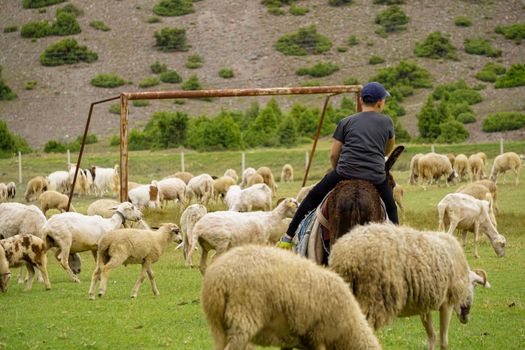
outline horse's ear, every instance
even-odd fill
[[[399,145],[394,149],[388,157],[388,158],[385,164],[385,169],[388,173],[389,172],[403,151],[404,151],[405,147],[401,145]]]

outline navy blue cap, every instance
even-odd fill
[[[361,97],[365,103],[374,103],[385,98],[390,96],[390,93],[385,89],[383,85],[377,82],[371,82],[366,84],[361,91]]]

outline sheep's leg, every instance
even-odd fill
[[[462,230],[461,232],[462,236],[462,244],[464,251],[466,247],[467,237],[467,232],[466,230]]]
[[[146,273],[149,268],[149,264],[145,263],[142,266],[141,272],[139,277],[134,286],[131,293],[131,298],[136,298],[137,296],[138,291],[146,276]]]
[[[80,281],[77,275],[73,272],[69,266],[69,255],[70,251],[69,248],[67,248],[61,250],[60,262],[63,268],[67,271],[71,278],[75,283],[79,283]]]
[[[515,176],[515,185],[517,186],[519,183],[520,168],[518,167],[514,170]]]
[[[200,264],[199,268],[202,275],[204,275],[205,271],[207,267],[207,261],[208,251],[206,248],[202,247],[201,252],[201,257]]]
[[[479,220],[475,222],[474,227],[474,243],[473,241],[474,249],[474,256],[475,258],[479,258],[479,255],[477,250],[479,235],[479,227],[480,225]]]
[[[146,269],[151,285],[152,291],[155,296],[157,296],[160,294],[158,289],[156,283],[153,271],[152,271],[151,267],[148,267],[147,271]]]
[[[32,288],[33,281],[35,273],[35,271],[33,265],[30,263],[26,263],[26,267],[28,272],[28,278],[25,290],[29,292]]]
[[[88,296],[89,300],[94,300],[95,298],[96,283],[100,280],[101,276],[101,269],[98,263],[92,275],[92,277],[91,284],[89,289]]]
[[[448,305],[444,305],[440,307],[440,334],[441,350],[448,350],[448,329],[451,317],[452,311],[452,307]]]
[[[252,335],[248,330],[242,329],[238,327],[234,326],[228,330],[228,343],[225,350],[237,350],[254,349],[253,345],[249,343]]]
[[[214,323],[215,324],[211,327],[212,329],[212,335],[214,342],[214,349],[217,350],[223,350],[226,348],[227,344],[227,340],[226,335],[221,325],[220,328],[217,328],[218,325]]]
[[[421,314],[420,317],[428,337],[428,348],[429,350],[433,350],[435,345],[436,337],[432,324],[432,320],[431,313],[429,312],[425,314]]]
[[[99,292],[98,294],[101,299],[105,294],[110,271],[115,268],[119,266],[124,262],[122,261],[113,259],[112,257],[106,264],[100,267],[101,269],[100,283],[99,288]]]
[[[17,281],[18,284],[20,284],[24,283],[23,272],[23,267],[24,266],[20,267],[18,276]]]

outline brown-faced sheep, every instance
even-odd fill
[[[214,341],[214,349],[254,349],[254,344],[265,346],[277,346],[283,349],[323,349],[328,350],[381,349],[380,345],[362,314],[356,301],[343,280],[336,274],[290,252],[275,247],[249,246],[235,248],[216,259],[205,274],[201,295],[202,304]]]
[[[517,186],[519,183],[519,177],[521,165],[521,160],[518,154],[514,152],[507,152],[497,156],[494,161],[490,176],[491,180],[497,183],[497,179],[499,174],[503,173],[503,183],[505,183],[505,175],[506,171],[510,170],[515,173],[515,185]]]
[[[280,181],[285,183],[288,182],[293,182],[293,167],[289,164],[285,164],[282,169]]]
[[[12,182],[7,183],[7,198],[10,199],[15,199],[16,193],[16,185],[15,183],[11,181]]]
[[[26,190],[24,196],[26,201],[29,202],[34,200],[43,192],[47,190],[48,184],[47,180],[45,177],[41,176],[37,176],[33,178],[27,183]]]

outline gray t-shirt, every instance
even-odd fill
[[[374,184],[382,183],[386,179],[385,166],[385,150],[388,139],[394,137],[394,129],[392,121],[388,116],[375,112],[360,112],[340,120],[333,135],[335,139],[343,143],[336,169],[337,173],[344,178],[361,179],[369,181]]]

